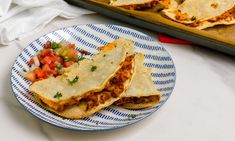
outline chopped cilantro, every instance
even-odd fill
[[[58,65],[55,67],[59,70],[61,70],[63,68],[62,65]]]
[[[81,61],[87,58],[83,57],[80,57],[82,58],[78,58],[77,62]]]
[[[67,79],[69,84],[72,85],[76,83],[79,79],[79,77],[77,76],[72,80]]]
[[[62,60],[64,60],[64,62],[68,62],[72,60],[72,58],[66,57]]]
[[[93,66],[92,64],[91,71],[94,72],[97,68],[97,66]]]
[[[193,15],[191,19],[192,21],[196,20],[196,17],[194,16]]]
[[[59,48],[59,45],[55,42],[54,41],[51,45],[51,47],[53,50]]]
[[[58,92],[54,95],[54,98],[58,99],[62,97],[62,93]]]

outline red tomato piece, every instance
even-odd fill
[[[40,68],[36,68],[35,70],[34,68],[34,72],[37,79],[42,79],[43,77],[43,79],[47,78],[47,76],[45,72]]]
[[[53,70],[52,68],[52,74],[55,76],[59,75],[59,73],[55,67]]]
[[[52,49],[42,49],[44,50],[40,50],[42,51],[40,52],[42,57],[49,56],[54,56],[54,53],[50,50]]]
[[[59,56],[55,56],[54,58],[55,62],[57,62],[61,64],[63,63],[63,58]]]
[[[45,65],[46,64],[53,64],[55,62],[54,57],[49,56],[45,56],[41,61],[41,63]]]
[[[47,64],[46,64],[42,66],[42,70],[49,75],[53,72],[52,71],[49,65]]]
[[[69,62],[64,62],[63,65],[64,67],[68,67],[72,65],[74,62],[72,61],[67,61]]]
[[[34,59],[32,57],[29,62],[29,63],[31,67],[34,63]]]
[[[52,75],[56,76],[58,75],[58,72],[56,68],[56,67],[51,65],[45,64],[44,66],[43,64],[42,70],[48,75],[54,74]]]
[[[36,81],[36,77],[34,72],[28,72],[25,76],[26,79],[32,82],[35,82]]]
[[[74,58],[72,59],[77,60],[78,56],[78,52],[74,49],[69,49],[69,50],[66,56],[70,58]]]
[[[31,58],[29,62],[29,63],[31,67],[34,63],[35,65],[34,59],[33,58],[35,57]],[[40,56],[38,55],[35,56],[38,58],[38,59],[40,63]]]
[[[44,48],[48,48],[47,49],[51,48],[51,42],[49,41],[47,41],[44,46]]]
[[[70,49],[75,49],[76,45],[75,47],[75,44],[69,44],[65,46]]]

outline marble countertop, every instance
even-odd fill
[[[235,140],[235,82],[235,57],[233,57],[195,45],[185,45],[163,44],[172,56],[176,66],[177,78],[175,89],[171,97],[160,110],[142,121],[127,127],[110,131],[89,133],[80,132],[67,130],[52,126],[39,120],[27,112],[16,100],[12,93],[10,82],[10,71],[16,57],[21,51],[25,47],[32,41],[44,34],[61,27],[78,24],[93,23],[110,23],[127,26],[141,31],[151,36],[155,37],[156,33],[148,31],[129,25],[112,20],[96,14],[91,14],[72,20],[66,20],[58,18],[53,21],[44,29],[39,33],[26,38],[21,39],[14,42],[8,46],[0,46],[0,72],[1,76],[0,83],[0,124],[0,140],[4,140],[13,141],[17,140],[30,141],[73,141],[81,140],[85,141],[96,140],[106,141],[110,140],[115,141],[126,140],[130,141],[149,140],[170,141],[174,140],[185,141],[220,141],[224,140],[229,141]]]

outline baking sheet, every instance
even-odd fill
[[[229,54],[235,56],[235,25],[224,26],[218,26],[204,30],[200,30],[196,29],[174,22],[163,17],[158,13],[154,11],[156,9],[151,9],[147,11],[126,10],[122,8],[109,6],[108,4],[108,0],[65,0],[71,4],[89,9],[112,18],[122,21],[135,25],[148,29],[158,32],[164,33],[177,38],[188,40],[192,42],[209,48]]]

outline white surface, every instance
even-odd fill
[[[4,140],[13,141],[17,140],[32,141],[75,141],[79,140],[86,141],[94,140],[107,141],[145,141],[149,140],[170,141],[174,140],[179,141],[231,141],[235,140],[235,86],[235,58],[200,47],[188,45],[180,45],[164,44],[165,48],[169,51],[173,58],[176,66],[177,76],[176,85],[173,94],[163,107],[158,111],[143,121],[127,127],[110,131],[91,133],[76,132],[58,128],[43,122],[37,119],[30,114],[17,102],[12,93],[10,83],[10,71],[16,57],[24,47],[32,41],[40,36],[58,28],[75,24],[96,23],[110,23],[127,26],[142,31],[151,36],[156,37],[155,33],[128,25],[94,14],[81,17],[77,19],[67,21],[63,19],[58,18],[51,23],[41,32],[32,36],[25,38],[20,41],[16,41],[10,45],[5,47],[0,47],[0,72],[1,76],[0,83],[0,111],[1,115],[0,120],[0,140]]]

